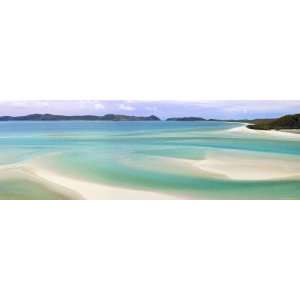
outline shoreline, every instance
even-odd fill
[[[273,156],[247,151],[224,150],[219,151],[209,150],[204,158],[199,160],[160,157],[158,161],[158,169],[163,168],[181,174],[188,174],[194,176],[199,176],[200,181],[202,177],[218,180],[254,181],[271,180],[286,180],[295,178],[300,179],[300,158],[295,157],[291,159],[287,156]],[[62,193],[71,199],[79,199],[94,200],[98,199],[117,200],[138,200],[136,199],[152,200],[191,199],[181,195],[161,191],[137,189],[129,187],[121,187],[117,185],[112,185],[100,182],[91,182],[87,180],[75,178],[66,174],[62,174],[35,161],[21,163],[0,165],[0,176],[6,177],[11,169],[21,174],[25,178],[29,178],[37,183],[41,183],[49,189],[55,192]],[[279,131],[273,130],[261,131],[247,128],[248,123],[240,123],[240,126],[225,130],[222,132],[237,134],[236,137],[240,134],[264,137],[291,138],[299,140],[300,135],[292,132]]]
[[[199,181],[203,177],[220,180],[247,181],[281,180],[300,179],[300,158],[295,161],[293,158],[276,156],[271,156],[260,154],[241,152],[233,150],[226,151],[213,151],[207,154],[206,158],[200,160],[169,158],[165,159],[160,157],[162,166],[165,163],[170,166],[181,169],[185,172],[199,176]],[[59,193],[66,196],[69,200],[75,200],[79,199],[86,200],[157,200],[193,199],[194,198],[160,192],[135,189],[121,187],[83,180],[66,176],[33,163],[0,166],[0,177],[5,177],[9,176],[11,169],[15,174],[19,174],[45,186],[51,191]]]
[[[260,136],[268,136],[281,137],[285,137],[297,139],[300,139],[300,131],[296,132],[292,132],[291,130],[276,130],[272,129],[268,130],[261,130],[251,129],[246,126],[251,124],[247,123],[240,123],[243,124],[243,125],[233,128],[226,130],[227,132],[240,133],[245,133],[256,134]]]

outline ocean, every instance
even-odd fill
[[[266,133],[234,130],[244,125],[240,123],[210,121],[188,122],[173,121],[121,122],[99,121],[59,121],[55,122],[37,121],[0,122],[0,199],[66,199],[71,198],[63,190],[36,178],[34,174],[26,172],[26,168],[32,165],[69,177],[90,182],[136,190],[153,191],[173,195],[181,199],[300,199],[300,177],[296,176],[299,168],[300,175],[300,135],[274,135]],[[212,167],[201,167],[201,163],[210,160],[214,163]],[[256,171],[259,177],[253,176]],[[239,179],[239,171],[242,175]]]

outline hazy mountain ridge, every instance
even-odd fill
[[[65,115],[45,114],[30,114],[28,115],[12,117],[14,116],[0,116],[0,122],[3,121],[161,121],[161,119],[155,115],[145,116],[135,116],[116,114],[106,114],[102,116],[92,115],[77,115],[69,116]],[[276,119],[254,119],[250,120],[246,119],[232,120],[210,119],[205,119],[201,117],[175,117],[167,118],[166,121],[210,121],[231,122],[252,123],[246,127],[252,129],[261,130],[278,129],[276,130],[285,129],[300,129],[300,114],[296,114],[292,115],[286,115]]]
[[[19,116],[15,117],[9,116],[4,116],[0,117],[0,121],[74,121],[78,120],[87,121],[139,121],[161,121],[158,117],[153,115],[149,116],[133,116],[113,114],[107,114],[103,116],[89,115],[68,116],[64,115],[44,114],[29,114],[31,115]]]
[[[166,121],[207,121],[204,118],[200,117],[174,117],[170,118],[167,118]]]

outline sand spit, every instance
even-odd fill
[[[160,200],[179,199],[174,196],[161,193],[148,191],[138,190],[123,188],[85,181],[63,176],[55,173],[51,171],[34,167],[31,167],[31,171],[37,176],[42,178],[50,182],[72,190],[76,192],[81,195],[83,199],[95,200],[99,199],[114,200],[136,200],[140,199],[145,200]]]
[[[37,182],[42,183],[48,187],[51,190],[57,191],[66,195],[71,199],[79,199],[96,200],[100,199],[111,200],[135,200],[139,199],[146,200],[168,200],[180,198],[172,195],[156,192],[116,187],[98,183],[94,183],[65,176],[33,164],[12,164],[0,167],[0,177],[7,177],[12,178],[19,174]]]
[[[234,133],[247,134],[257,135],[263,137],[272,137],[295,139],[300,140],[299,130],[297,133],[297,131],[293,132],[292,130],[259,130],[251,129],[247,128],[248,123],[244,125],[226,130],[226,132]]]
[[[0,181],[4,180],[8,180],[8,185],[10,181],[15,182],[15,180],[22,184],[28,185],[29,193],[31,193],[31,188],[36,189],[34,188],[38,188],[49,194],[45,197],[49,200],[49,195],[53,194],[54,199],[82,199],[81,195],[75,191],[66,187],[60,185],[46,180],[40,177],[36,176],[29,166],[21,164],[11,164],[0,166]],[[27,194],[22,195],[22,185],[20,190],[18,190],[18,185],[16,186],[18,197],[17,195],[17,199],[30,199]],[[32,188],[32,184],[37,184],[33,187]],[[13,191],[12,195],[17,194]],[[34,199],[36,199],[34,195]],[[1,197],[1,190],[0,195]]]
[[[230,151],[222,153],[209,153],[206,159],[202,160],[194,161],[191,160],[190,163],[193,168],[197,167],[202,172],[204,171],[225,176],[230,179],[235,180],[276,180],[283,179],[300,178],[300,159],[272,157],[261,155],[242,154],[239,152]]]

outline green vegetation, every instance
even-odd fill
[[[262,130],[268,130],[273,129],[277,130],[284,129],[300,129],[300,114],[295,114],[293,115],[286,115],[277,119],[269,120],[256,120],[252,122],[255,124],[246,126],[251,129]]]

